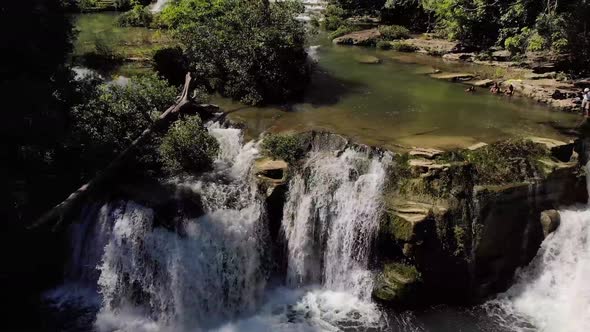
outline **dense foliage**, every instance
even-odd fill
[[[169,6],[162,14],[162,21],[174,29],[178,38],[181,42],[191,70],[197,73],[199,82],[208,89],[249,104],[256,104],[281,101],[298,96],[308,80],[309,72],[305,47],[305,38],[306,32],[303,24],[295,19],[296,14],[303,10],[301,4],[293,1],[269,2],[265,0],[244,1],[230,0],[205,1],[200,0],[181,0],[174,5]]]
[[[385,25],[379,27],[379,31],[382,39],[385,40],[391,40],[406,39],[410,37],[410,31],[406,28],[402,26],[397,25],[385,26]]]
[[[152,23],[154,19],[152,14],[150,10],[146,7],[141,5],[135,5],[132,9],[122,14],[118,18],[118,24],[123,27],[149,27]]]
[[[72,133],[68,142],[68,148],[78,150],[80,165],[85,164],[85,171],[91,175],[111,160],[123,150],[130,145],[132,141],[140,135],[143,130],[150,126],[155,119],[174,102],[178,92],[176,88],[169,86],[167,82],[153,75],[135,78],[124,84],[116,84],[112,83],[102,84],[90,81],[80,83],[86,97],[83,102],[73,107],[71,112],[72,126]]]
[[[403,25],[415,30],[435,32],[442,37],[460,41],[465,47],[477,50],[483,50],[493,47],[505,48],[515,55],[531,52],[550,52],[555,55],[567,55],[572,62],[574,70],[585,71],[590,70],[590,28],[590,2],[583,0],[550,0],[546,1],[530,0],[388,0],[367,1],[337,0],[332,3],[333,8],[327,11],[330,30],[335,30],[346,24],[346,18],[359,14],[380,15],[383,23]]]
[[[70,11],[78,11],[87,12],[94,11],[117,10],[126,10],[131,8],[137,5],[146,6],[150,4],[152,0],[61,0],[64,7]]]
[[[201,171],[210,167],[219,150],[219,145],[216,139],[207,132],[198,116],[191,116],[183,119],[179,120],[172,126],[164,137],[159,147],[159,154],[164,167],[168,172],[173,173],[196,171]]]
[[[301,158],[304,153],[301,140],[299,136],[292,134],[271,134],[264,137],[262,144],[262,149],[264,154],[275,159],[281,159],[289,162],[293,162]]]
[[[5,286],[2,291],[3,303],[10,303],[3,308],[3,330],[40,330],[34,319],[21,319],[23,312],[28,312],[33,317],[40,317],[39,292],[61,276],[62,268],[59,264],[57,252],[60,247],[60,235],[27,231],[27,222],[56,201],[55,197],[64,194],[59,189],[69,182],[67,164],[56,165],[56,155],[67,125],[67,111],[73,98],[70,86],[72,74],[64,64],[71,49],[72,26],[59,0],[29,0],[25,1],[0,1],[0,50],[2,57],[0,64],[0,92],[2,96],[2,121],[0,125],[0,257],[0,278]]]

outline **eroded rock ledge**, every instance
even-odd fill
[[[480,144],[469,149],[435,154],[413,153],[398,156],[390,177],[390,183],[384,197],[385,210],[376,252],[376,265],[383,270],[378,276],[373,295],[377,300],[393,305],[440,302],[477,302],[508,287],[517,268],[527,264],[535,255],[544,237],[559,225],[555,209],[587,201],[585,171],[580,165],[578,153],[574,152],[574,144],[532,137],[526,140],[500,142],[488,145]],[[398,275],[412,266],[420,276],[420,282],[399,283]],[[390,264],[404,264],[396,274],[390,270],[400,266]]]

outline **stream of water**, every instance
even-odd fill
[[[272,253],[264,202],[251,171],[259,152],[256,142],[243,143],[242,131],[210,123],[209,130],[220,142],[221,150],[213,171],[198,178],[171,179],[170,183],[185,191],[189,190],[201,197],[206,215],[195,219],[179,216],[175,231],[155,226],[155,211],[134,201],[118,201],[88,205],[81,215],[80,222],[71,226],[71,255],[63,285],[47,293],[46,298],[55,312],[67,312],[67,324],[57,325],[64,331],[272,331],[426,331],[570,332],[587,331],[590,327],[590,289],[586,282],[590,276],[590,210],[562,211],[562,224],[558,231],[548,237],[533,262],[517,274],[517,281],[510,290],[480,307],[462,309],[442,306],[419,311],[393,312],[381,308],[371,300],[373,273],[367,268],[370,249],[379,221],[381,186],[390,157],[348,148],[337,154],[319,144],[315,145],[302,169],[292,177],[280,227],[287,254],[275,257]],[[285,273],[272,276],[276,263],[286,263]]]

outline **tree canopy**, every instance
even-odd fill
[[[202,0],[181,0],[176,4],[168,7],[162,15],[163,22],[175,30],[175,34],[182,44],[191,69],[198,75],[199,82],[208,89],[249,104],[276,102],[295,97],[301,93],[308,80],[309,74],[305,44],[306,31],[304,25],[295,18],[303,9],[302,4],[294,1],[269,2],[265,0],[255,0],[249,1],[227,0],[206,1]]]

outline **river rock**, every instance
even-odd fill
[[[509,51],[505,50],[500,50],[492,52],[492,58],[497,61],[506,61],[510,59],[511,58],[511,54]]]
[[[484,80],[479,80],[466,82],[466,84],[472,85],[478,87],[485,88],[490,87],[493,85],[494,81],[490,79],[482,79]]]
[[[270,196],[273,192],[276,187],[283,185],[287,182],[288,176],[288,170],[289,166],[288,163],[283,160],[276,160],[269,158],[263,158],[258,160],[254,164],[254,172],[257,177],[260,181],[268,186],[267,195]]]
[[[377,275],[373,292],[373,297],[379,301],[387,303],[391,305],[406,305],[414,301],[413,295],[418,289],[421,282],[421,275],[414,266],[398,263],[390,263],[385,265],[381,273]]]
[[[445,152],[437,149],[427,148],[413,148],[409,153],[410,156],[417,157],[421,157],[429,159],[432,159],[444,153]]]
[[[559,226],[561,221],[559,211],[555,210],[542,211],[540,221],[543,229],[543,233],[545,237],[557,230]]]
[[[432,78],[444,80],[457,81],[467,81],[473,79],[474,75],[470,73],[451,73],[444,72],[436,74],[430,75]]]
[[[443,55],[443,59],[453,61],[470,61],[473,59],[474,55],[473,53],[448,53]]]
[[[379,29],[375,28],[371,29],[354,32],[334,39],[332,43],[338,44],[345,45],[368,46],[376,44],[377,41],[380,37]]]
[[[413,46],[418,52],[442,56],[451,52],[456,47],[457,43],[442,39],[430,38],[412,38],[403,40],[403,43]]]
[[[423,229],[423,223],[426,222],[431,214],[432,205],[410,201],[406,201],[402,202],[394,202],[388,209],[390,216],[390,222],[391,232],[395,239],[406,242],[419,240],[421,234],[420,233]]]
[[[478,143],[468,147],[467,149],[471,151],[474,151],[482,148],[488,145],[487,143],[481,142],[479,143]]]
[[[547,138],[537,137],[530,137],[526,138],[533,142],[544,146],[551,151],[552,156],[556,158],[562,162],[568,162],[570,161],[574,151],[574,142],[567,143],[557,140]]]

